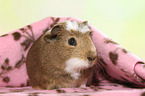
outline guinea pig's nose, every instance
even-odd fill
[[[90,61],[93,61],[97,58],[95,57],[88,57],[86,58]]]

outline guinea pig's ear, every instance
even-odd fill
[[[53,27],[51,31],[52,36],[53,35],[58,34],[61,30],[62,32],[63,26],[64,25],[57,25]]]
[[[63,26],[61,25],[57,25],[55,26],[51,29],[51,33],[49,34],[47,34],[44,36],[44,40],[49,43],[53,42],[57,37],[58,33],[61,31],[62,31]]]
[[[88,21],[85,21],[81,24],[88,25]]]

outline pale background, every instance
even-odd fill
[[[66,16],[78,18],[89,21],[89,23],[90,23],[95,26],[102,31],[111,38],[116,41],[131,52],[135,54],[144,60],[145,60],[145,0],[0,0],[0,35],[13,31],[28,24],[30,24],[36,21],[38,21],[45,18],[45,17],[52,16]]]

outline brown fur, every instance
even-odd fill
[[[87,57],[91,57],[94,58],[96,57],[96,53],[94,56],[94,51],[92,48],[93,44],[91,39],[90,32],[82,33],[72,30],[70,32],[66,30],[65,29],[65,23],[60,23],[52,28],[51,33],[46,33],[44,34],[36,40],[30,49],[30,50],[28,53],[26,61],[27,72],[30,80],[30,84],[31,84],[33,88],[38,89],[52,89],[59,88],[74,87],[78,87],[82,84],[86,83],[88,77],[91,73],[91,67],[83,70],[81,70],[81,75],[79,79],[78,80],[74,80],[69,73],[68,73],[64,70],[66,66],[65,63],[68,60],[72,58],[77,57],[87,61]],[[68,40],[70,37],[74,37],[75,38],[77,42],[77,46],[71,46],[68,44]],[[55,35],[57,35],[56,39],[51,37]],[[91,63],[93,61],[90,61],[90,65]],[[60,27],[55,27],[58,26]]]

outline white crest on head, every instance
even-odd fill
[[[80,74],[78,70],[84,68],[88,68],[89,67],[89,63],[86,61],[82,59],[78,58],[73,58],[69,59],[67,62],[66,60],[66,64],[65,62],[66,66],[65,71],[71,74],[71,75],[75,80],[79,78]]]
[[[78,31],[82,33],[85,33],[92,30],[90,28],[87,24],[82,23],[79,23],[75,21],[71,21],[67,20],[66,23],[66,30],[69,30],[67,31],[73,30]]]

